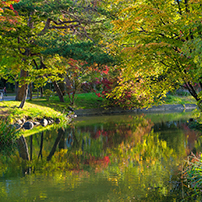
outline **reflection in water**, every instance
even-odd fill
[[[124,116],[102,116],[98,121],[94,116],[91,120],[89,116],[67,128],[61,128],[57,130],[48,131],[26,138],[26,144],[29,148],[30,161],[26,161],[19,157],[20,150],[7,158],[1,156],[0,167],[0,185],[2,188],[0,192],[0,196],[3,201],[107,201],[174,201],[183,196],[177,195],[171,192],[177,187],[177,183],[171,183],[172,177],[177,171],[177,167],[183,158],[191,151],[201,147],[200,143],[193,145],[197,138],[197,134],[189,129],[186,124],[186,120],[181,119],[166,121],[153,121],[148,119],[143,116],[129,115]],[[22,171],[25,172],[25,168],[31,169],[32,173],[23,178],[19,178]]]

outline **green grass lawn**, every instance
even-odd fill
[[[71,106],[75,109],[85,109],[100,108],[103,106],[104,102],[104,98],[99,97],[94,93],[84,93],[80,94],[76,94],[75,97],[75,102],[73,106]],[[37,104],[35,105],[45,106],[53,109],[59,112],[63,113],[67,113],[69,110],[68,111],[68,106],[70,106],[70,104],[68,96],[64,96],[65,103],[60,102],[58,96],[53,96],[53,98],[52,96],[48,102],[45,98],[38,98],[34,99],[31,101],[28,100],[27,102],[31,104]],[[195,99],[191,96],[184,96],[170,95],[166,95],[168,96],[164,99],[162,104],[196,104],[196,103]]]
[[[195,104],[197,103],[195,99],[191,96],[185,96],[171,95],[167,95],[165,99],[164,100],[165,104]]]
[[[84,93],[82,94],[76,94],[75,97],[75,102],[73,106],[71,106],[75,109],[84,109],[95,108],[99,108],[102,106],[104,99],[100,97],[100,98],[94,93]],[[52,98],[51,96],[48,102],[45,98],[38,98],[34,99],[31,101],[28,100],[27,102],[32,104],[36,104],[42,106],[46,106],[55,109],[55,110],[60,112],[65,113],[69,111],[67,107],[71,105],[70,104],[68,96],[64,96],[65,103],[60,102],[58,96],[53,96]]]
[[[40,118],[49,117],[55,120],[57,117],[61,120],[60,124],[57,124],[49,125],[45,127],[41,126],[35,127],[31,130],[20,130],[20,131],[19,135],[23,134],[25,136],[31,135],[45,130],[49,130],[52,128],[59,127],[63,127],[61,126],[66,125],[67,120],[64,114],[54,109],[47,106],[45,106],[45,102],[44,101],[44,106],[37,103],[38,102],[32,103],[26,102],[24,107],[23,109],[19,108],[18,107],[20,103],[19,101],[4,101],[0,102],[0,112],[1,120],[2,122],[5,118],[9,123],[14,124],[17,120],[18,119],[25,118],[31,120],[37,121],[37,118]],[[0,129],[1,131],[1,126]]]

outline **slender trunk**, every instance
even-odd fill
[[[33,96],[32,89],[32,81],[29,86],[29,95],[31,101]]]
[[[187,88],[190,93],[195,99],[197,101],[199,101],[198,95],[194,88],[190,83],[191,82],[187,82],[185,83]]]
[[[64,102],[64,98],[62,93],[59,87],[59,86],[56,81],[53,81],[53,84],[56,91],[59,97],[60,101],[60,102]]]
[[[40,87],[40,97],[43,97],[43,87]]]
[[[15,100],[18,101],[22,101],[24,97],[26,86],[26,84],[25,84],[20,87],[18,87],[18,88]],[[23,70],[21,70],[20,77],[23,78],[23,77],[26,78],[27,76],[27,71]]]
[[[61,82],[58,82],[59,87],[64,97],[65,93],[65,86],[63,81],[59,81]]]
[[[18,108],[22,108],[21,109],[23,108],[27,97],[28,89],[28,84],[25,84],[25,91],[24,96],[21,102],[21,103]]]
[[[37,99],[39,96],[39,89],[37,89]]]
[[[71,105],[75,104],[74,103],[75,91],[72,93],[72,100]]]

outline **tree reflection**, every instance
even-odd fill
[[[32,156],[32,161],[21,159],[16,149],[16,154],[9,158],[11,160],[0,158],[4,160],[0,164],[0,175],[6,177],[19,175],[20,171],[26,166],[32,169],[32,173],[39,175],[43,174],[48,175],[52,175],[53,171],[63,173],[74,173],[73,176],[79,174],[80,178],[80,183],[76,178],[70,183],[77,184],[81,183],[85,185],[86,182],[81,179],[88,177],[94,173],[103,175],[107,184],[111,184],[114,188],[111,194],[106,195],[109,200],[125,201],[140,200],[146,201],[147,197],[152,193],[157,197],[164,198],[169,198],[170,190],[172,190],[172,184],[167,183],[172,179],[173,171],[179,163],[179,159],[185,157],[188,145],[186,137],[188,133],[190,137],[193,132],[189,131],[183,134],[181,129],[186,129],[186,125],[178,121],[174,122],[156,123],[155,124],[141,116],[129,116],[127,120],[109,121],[103,121],[98,124],[82,126],[74,125],[68,128],[62,128],[52,131],[48,131],[26,138],[26,144],[29,145],[30,156]],[[194,148],[191,145],[190,149]]]

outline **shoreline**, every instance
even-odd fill
[[[78,117],[85,116],[98,115],[96,116],[103,115],[117,114],[128,113],[145,113],[164,112],[178,112],[191,111],[197,108],[197,105],[195,104],[172,104],[174,105],[164,104],[166,105],[152,106],[151,108],[135,109],[126,109],[126,110],[119,108],[110,108],[106,109],[102,108],[96,109],[83,109],[75,110],[75,113]]]

